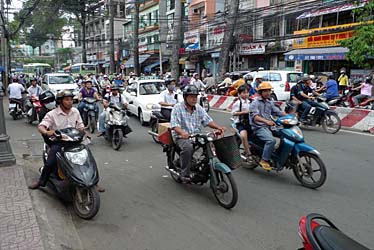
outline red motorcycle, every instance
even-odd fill
[[[322,215],[313,213],[306,216],[302,216],[299,223],[299,235],[303,243],[303,247],[298,250],[371,250],[354,240],[349,237],[339,230],[332,222]],[[322,224],[316,222],[317,220],[322,222]]]
[[[38,97],[36,96],[31,96],[29,99],[30,103],[29,105],[29,109],[27,112],[27,121],[30,125],[31,124],[35,121],[39,121],[39,114],[42,107],[41,103],[40,102]]]

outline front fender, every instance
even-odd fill
[[[213,166],[213,169],[216,170],[220,171],[226,174],[226,173],[230,173],[231,171],[231,169],[225,164],[221,162],[215,162]]]
[[[320,155],[320,153],[313,147],[308,144],[304,143],[299,143],[294,145],[293,154],[299,156],[300,152],[306,152],[311,153],[316,155]]]

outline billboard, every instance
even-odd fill
[[[197,29],[195,30],[188,31],[184,33],[184,39],[183,44],[184,42],[185,51],[191,51],[200,50],[200,37],[199,30]]]

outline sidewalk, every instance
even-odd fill
[[[17,166],[5,167],[0,168],[0,249],[3,250],[9,249],[26,250],[44,250],[39,227],[27,187],[24,173],[22,167],[15,165]]]

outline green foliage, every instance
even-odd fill
[[[340,45],[349,49],[347,56],[348,60],[361,67],[366,68],[370,68],[374,67],[374,47],[373,43],[374,39],[374,15],[374,0],[369,0],[362,8],[358,8],[353,11],[353,13],[357,19],[357,21],[362,22],[362,24],[356,27],[354,31],[354,35],[350,38],[346,40],[341,41]],[[359,1],[354,1],[355,4],[360,4]]]

